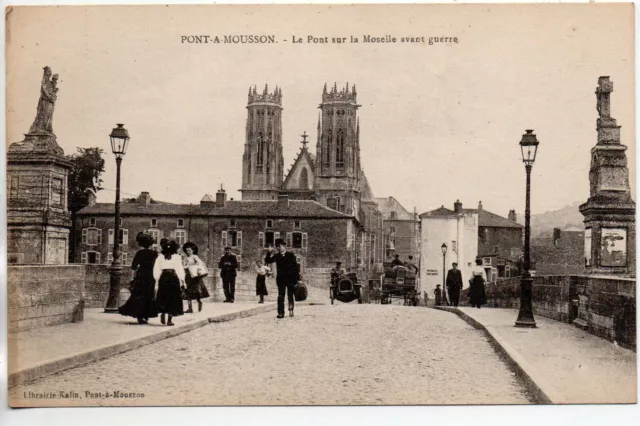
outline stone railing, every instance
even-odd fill
[[[101,308],[105,306],[109,292],[110,276],[108,265],[81,265],[86,267],[86,287],[85,291],[86,307],[91,308]],[[235,301],[256,301],[260,300],[256,294],[256,273],[251,271],[238,271],[235,284]],[[211,297],[204,301],[221,302],[225,299],[221,277],[217,268],[209,268],[209,275],[203,279]],[[323,286],[325,276],[310,268],[303,272],[303,278],[310,285],[315,287],[326,288],[328,293],[328,271],[327,275],[327,284]],[[120,305],[124,303],[129,296],[128,285],[133,277],[129,268],[124,267],[121,279]],[[265,297],[266,301],[276,302],[278,291],[274,276],[265,279],[269,295]]]
[[[533,276],[533,300],[534,314],[573,324],[594,334],[635,350],[636,342],[636,280],[631,278],[577,275],[565,276]],[[510,308],[518,309],[520,304],[520,278],[511,278],[486,285],[487,307]],[[461,301],[464,306],[468,304],[467,290],[464,290]]]
[[[85,277],[85,265],[24,265],[24,266],[7,266],[8,308],[8,328],[10,333],[59,324],[83,321]]]

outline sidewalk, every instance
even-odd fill
[[[454,312],[475,327],[484,329],[492,343],[505,357],[527,383],[529,388],[543,403],[562,404],[615,403],[637,403],[637,370],[636,355],[633,351],[622,348],[606,340],[579,329],[572,325],[556,321],[540,316],[535,317],[537,328],[531,329],[513,327],[519,311],[511,309],[485,308],[477,309],[466,307],[457,308],[439,307],[438,309]]]
[[[148,325],[140,325],[134,318],[122,316],[118,314],[106,314],[102,308],[85,309],[83,322],[66,324],[41,328],[8,335],[9,355],[8,359],[9,387],[11,387],[62,371],[96,361],[192,330],[213,322],[223,322],[277,309],[275,303],[262,304],[237,302],[233,304],[204,302],[202,311],[175,317],[173,327],[163,326],[158,318],[151,318]]]

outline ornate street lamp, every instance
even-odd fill
[[[120,260],[120,168],[123,156],[126,154],[130,137],[123,124],[117,124],[117,128],[112,129],[110,136],[112,151],[116,158],[117,171],[116,180],[115,220],[114,228],[113,261],[110,270],[110,285],[108,298],[105,310],[106,313],[118,313],[120,289],[120,281],[122,273],[122,266]]]
[[[443,274],[442,295],[442,299],[443,305],[449,305],[446,293],[447,293],[446,288],[446,259],[447,247],[446,243],[443,243],[441,247],[442,252],[443,256]]]
[[[522,327],[535,328],[536,324],[533,313],[532,300],[532,280],[530,272],[530,202],[531,170],[536,157],[537,150],[539,143],[533,130],[527,130],[520,142],[522,156],[526,171],[526,193],[525,226],[524,259],[523,273],[521,277],[520,294],[520,307],[518,317],[515,323],[515,327]]]

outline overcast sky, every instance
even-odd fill
[[[532,213],[539,213],[588,199],[590,149],[596,142],[596,86],[599,75],[609,75],[614,83],[611,113],[622,127],[622,142],[627,145],[633,191],[635,179],[633,87],[633,10],[631,4],[450,6],[216,7],[197,6],[16,8],[9,14],[7,39],[8,143],[22,140],[35,116],[43,65],[60,75],[53,125],[60,146],[69,154],[79,147],[102,147],[106,152],[105,189],[115,189],[115,163],[107,137],[116,123],[124,123],[132,138],[122,169],[122,190],[126,197],[149,191],[154,199],[193,204],[224,183],[230,197],[239,198],[248,88],[255,84],[261,92],[265,84],[282,87],[285,172],[293,162],[305,130],[315,149],[318,106],[324,84],[357,85],[361,131],[361,161],[376,197],[393,195],[410,211],[415,206],[419,213],[461,200],[466,208],[483,201],[484,208],[505,216],[510,208],[523,212],[525,174],[518,144],[525,129],[534,129],[541,143],[533,170]],[[181,44],[181,36],[196,34],[215,36],[248,34],[276,36],[277,44]],[[361,44],[291,44],[292,36],[357,37]],[[458,43],[415,44],[399,43],[401,37],[458,37]],[[398,43],[362,44],[362,35],[397,37]],[[113,202],[114,192],[100,191],[98,201]]]

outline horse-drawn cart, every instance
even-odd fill
[[[418,302],[416,275],[416,271],[409,267],[398,265],[393,265],[390,263],[384,263],[384,274],[381,278],[381,287],[380,304],[390,304],[393,298],[403,299],[405,306],[417,306]]]

